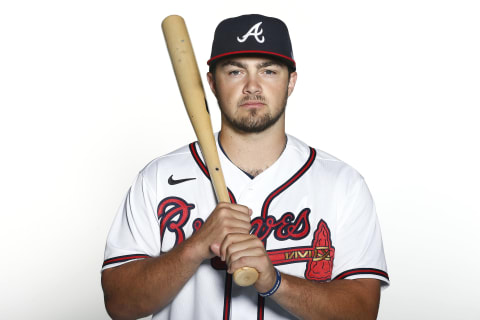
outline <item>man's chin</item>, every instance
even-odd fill
[[[258,133],[262,132],[272,126],[278,119],[271,119],[270,115],[266,115],[260,118],[255,116],[255,118],[251,117],[238,119],[232,120],[234,121],[229,121],[233,128],[240,131],[247,133]]]

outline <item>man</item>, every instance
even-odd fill
[[[373,202],[363,178],[351,167],[324,152],[309,147],[297,139],[285,133],[285,109],[288,97],[292,94],[297,78],[296,68],[287,27],[278,19],[257,15],[246,15],[222,21],[216,29],[209,66],[208,82],[218,101],[222,116],[221,130],[217,137],[221,162],[233,204],[217,203],[198,145],[193,143],[153,161],[142,170],[128,193],[111,229],[107,243],[102,278],[107,311],[114,319],[133,319],[152,314],[154,319],[364,319],[376,319],[380,295],[380,287],[389,283],[383,251],[381,236]],[[252,287],[239,287],[232,283],[232,273],[245,265],[259,270],[259,278]]]

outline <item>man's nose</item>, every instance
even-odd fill
[[[261,93],[261,86],[256,75],[249,75],[246,80],[245,86],[243,92],[246,94],[257,94]]]

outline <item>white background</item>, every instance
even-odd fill
[[[480,165],[478,111],[480,104],[480,6],[477,1],[279,1],[224,1],[188,2],[177,1],[2,1],[0,5],[0,136],[1,142],[0,189],[1,202],[0,241],[0,318],[7,319],[106,319],[99,280],[106,235],[121,200],[137,172],[153,158],[195,140],[177,88],[161,30],[161,21],[169,14],[180,14],[186,19],[202,75],[206,73],[214,29],[221,19],[253,12],[279,17],[289,26],[299,73],[297,86],[287,108],[288,132],[352,165],[363,174],[376,201],[392,284],[382,295],[379,319],[480,319],[479,195]],[[219,115],[213,95],[208,93],[215,130],[219,129]]]

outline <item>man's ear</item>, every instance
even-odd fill
[[[208,72],[207,75],[207,80],[209,84],[211,90],[214,95],[217,96],[216,93],[216,87],[214,75],[210,72]]]
[[[290,75],[290,77],[288,85],[288,95],[289,97],[292,93],[294,89],[297,79],[297,72],[292,72]]]

